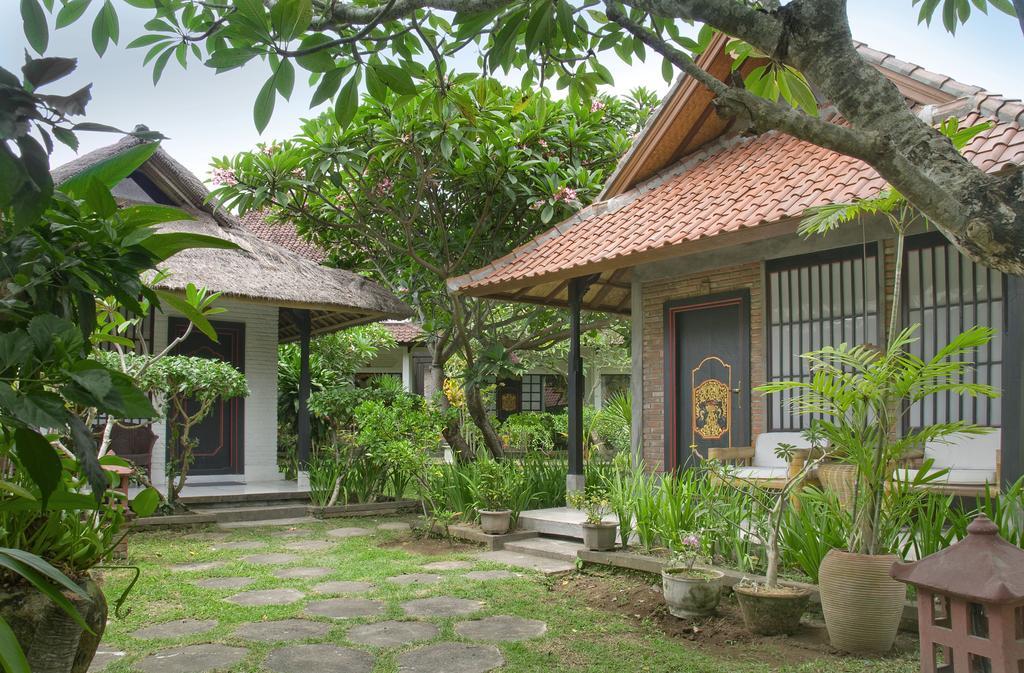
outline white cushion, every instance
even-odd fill
[[[787,478],[789,469],[785,466],[781,467],[766,467],[754,466],[752,467],[738,467],[731,471],[731,474],[741,479],[755,480],[766,479]]]
[[[772,432],[768,433],[762,433],[757,436],[754,449],[753,465],[759,467],[788,467],[788,461],[777,457],[775,453],[781,444],[787,444],[800,449],[810,449],[811,445],[800,432]]]
[[[933,467],[940,468],[995,471],[1001,442],[1001,431],[997,430],[983,435],[951,435],[943,441],[929,442],[925,448],[924,456],[933,460]]]
[[[996,475],[995,470],[977,469],[950,469],[947,473],[929,482],[933,484],[972,485],[982,486],[986,484],[996,485]],[[896,471],[896,480],[912,482],[916,477],[920,470],[901,469]],[[931,472],[937,472],[934,468]]]

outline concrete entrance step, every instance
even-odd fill
[[[503,550],[483,552],[479,554],[478,558],[515,567],[537,571],[547,575],[557,575],[571,572],[576,569],[575,561],[557,560],[503,549]]]
[[[535,531],[540,534],[582,540],[582,525],[585,520],[585,515],[581,511],[566,507],[524,511],[519,515],[519,526],[521,530]],[[614,515],[605,516],[604,521],[611,523],[618,522]]]
[[[274,506],[254,505],[236,507],[193,508],[194,513],[212,515],[219,524],[272,520],[303,518],[308,516],[308,504],[291,504]]]
[[[507,542],[504,546],[505,550],[558,561],[563,561],[575,564],[578,552],[584,549],[581,543],[575,541],[546,537],[537,537],[513,542]]]

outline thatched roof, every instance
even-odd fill
[[[310,309],[313,333],[323,333],[359,324],[408,317],[413,312],[392,293],[376,283],[349,271],[325,267],[279,245],[263,240],[244,227],[235,216],[207,200],[209,192],[199,179],[162,149],[158,150],[138,171],[176,204],[195,218],[160,225],[163,231],[188,231],[225,238],[239,245],[239,250],[191,249],[172,256],[161,267],[170,274],[159,286],[165,289],[182,291],[189,283],[236,298],[287,308]],[[53,177],[58,184],[103,160],[113,157],[141,143],[137,138],[127,137],[117,143],[86,154],[54,170]],[[287,311],[280,311],[278,336],[282,342],[297,339],[298,331]],[[129,197],[128,190],[114,190],[120,198]]]

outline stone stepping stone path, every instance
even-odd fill
[[[435,571],[462,570],[467,570],[472,568],[476,565],[472,562],[466,561],[440,561],[423,565],[422,568],[426,570]]]
[[[283,538],[288,539],[293,538],[306,537],[309,535],[309,531],[298,529],[288,529],[284,530],[271,531],[270,536],[276,538]]]
[[[379,601],[359,598],[337,598],[309,602],[305,609],[305,614],[336,619],[345,619],[361,617],[377,616],[383,614],[386,609],[385,604]]]
[[[243,562],[260,565],[270,565],[292,563],[301,559],[296,554],[280,553],[267,553],[265,554],[258,554],[246,556],[241,558]]]
[[[107,650],[98,649],[86,673],[99,673],[105,669],[111,663],[124,657],[126,653],[122,651]]]
[[[387,522],[378,525],[377,529],[382,531],[405,532],[411,530],[411,524],[404,522]]]
[[[509,642],[525,640],[542,636],[547,630],[547,624],[542,621],[502,615],[477,620],[460,622],[454,626],[454,630],[457,635],[473,641],[494,642]]]
[[[181,619],[172,621],[156,624],[136,630],[131,635],[136,638],[147,639],[175,638],[207,632],[218,626],[217,620],[203,620]]]
[[[467,579],[478,581],[485,581],[511,579],[517,577],[514,573],[504,570],[487,570],[485,571],[473,571],[467,573],[463,576]]]
[[[255,578],[245,577],[219,577],[203,579],[192,583],[199,587],[210,589],[241,589],[255,582]]]
[[[401,604],[403,610],[409,617],[448,617],[469,615],[482,609],[484,604],[479,601],[444,596],[411,600]]]
[[[301,540],[284,545],[285,548],[291,551],[301,552],[316,551],[324,551],[329,549],[333,546],[331,542],[322,540]]]
[[[264,667],[276,673],[370,673],[374,664],[374,657],[369,653],[328,644],[306,644],[286,647],[270,652],[264,663]]]
[[[504,665],[505,661],[498,649],[493,646],[481,646],[458,643],[442,643],[421,647],[405,652],[397,658],[399,673],[485,673]]]
[[[440,631],[438,626],[429,622],[407,621],[384,621],[356,626],[348,631],[347,638],[355,643],[377,647],[399,647],[419,641],[431,640],[437,637]]]
[[[266,542],[251,540],[224,542],[216,544],[212,547],[212,551],[243,550],[252,550],[264,548],[268,546]]]
[[[304,593],[294,589],[269,589],[267,590],[254,590],[239,593],[224,599],[229,602],[244,606],[259,606],[288,605],[304,598]]]
[[[204,562],[192,562],[173,564],[168,568],[173,572],[195,572],[211,570],[219,568],[225,565],[225,561],[208,561]]]
[[[242,623],[234,632],[234,636],[250,641],[265,642],[297,641],[325,636],[334,626],[330,624],[301,619],[286,619],[274,621]]]
[[[201,531],[186,534],[180,537],[184,540],[191,540],[212,541],[223,540],[228,537],[228,533],[223,531]]]
[[[273,573],[275,577],[282,579],[314,579],[323,577],[330,574],[333,570],[329,568],[321,567],[292,567],[277,570]]]
[[[401,586],[434,584],[441,581],[442,577],[436,574],[416,573],[412,573],[387,578],[387,582]]]
[[[327,535],[331,537],[342,539],[361,536],[370,535],[371,531],[365,528],[355,527],[344,527],[342,528],[333,529],[327,532]]]
[[[135,668],[147,673],[204,673],[228,669],[243,660],[248,654],[248,649],[215,644],[201,644],[162,650],[155,653],[134,664]]]
[[[323,594],[334,594],[361,593],[370,591],[374,589],[374,585],[370,582],[358,581],[328,581],[316,585],[312,587],[312,592]]]

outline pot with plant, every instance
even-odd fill
[[[745,530],[752,538],[763,541],[767,562],[764,582],[745,579],[733,587],[747,629],[756,635],[790,635],[798,629],[811,595],[810,589],[779,585],[780,535],[787,507],[809,476],[821,463],[829,458],[827,452],[818,450],[806,461],[798,472],[789,477],[780,490],[763,489],[731,472],[730,467],[713,461],[706,461],[707,469],[717,475],[723,484],[743,489],[764,515],[755,518],[753,527],[747,522],[735,522],[735,525]],[[780,444],[774,453],[790,464],[797,449],[791,445]],[[817,444],[810,430],[803,434],[813,444]],[[803,449],[810,457],[813,452]]]
[[[514,484],[512,471],[503,463],[493,460],[485,460],[479,464],[479,482],[477,486],[478,510],[481,528],[485,534],[502,535],[508,533],[512,525],[513,511],[510,506],[514,496]]]
[[[604,521],[604,517],[609,510],[609,503],[603,494],[580,491],[567,494],[567,502],[570,507],[584,512],[585,520],[582,524],[583,534],[583,542],[586,549],[592,551],[609,551],[614,550],[617,531],[617,523]]]
[[[694,533],[685,533],[680,536],[680,544],[669,563],[662,571],[663,595],[670,613],[676,617],[685,618],[708,616],[715,612],[720,602],[721,588],[724,573],[712,568],[696,567],[696,563],[702,556],[702,541],[700,536]]]

